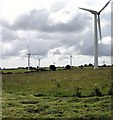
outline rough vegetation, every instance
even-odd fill
[[[104,68],[100,68],[97,70],[93,70],[92,68],[88,68],[80,69],[81,68],[67,70],[53,71],[46,71],[16,74],[15,73],[11,74],[3,74],[3,85],[2,83],[3,89],[3,118],[58,118],[66,118],[93,119],[93,118],[98,119],[104,119],[105,118],[109,120],[112,116],[111,115],[112,111],[111,96],[113,92],[112,89],[111,85],[113,84],[111,78],[111,68],[106,67]]]

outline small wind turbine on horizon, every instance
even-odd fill
[[[27,52],[28,58],[28,71],[30,71],[30,55],[31,57],[30,49],[28,49],[28,54]]]
[[[38,57],[38,67],[41,67],[41,59],[44,59],[42,57]]]
[[[72,68],[72,59],[74,58],[71,54],[70,56],[70,65]]]
[[[39,63],[39,67],[40,67],[40,63],[41,59],[39,57],[38,59]]]
[[[98,67],[98,33],[99,31],[100,40],[102,40],[101,30],[100,19],[100,14],[108,5],[111,1],[112,0],[109,0],[99,12],[98,12],[94,10],[83,8],[80,7],[78,8],[89,12],[93,14],[94,14],[94,69],[97,69]],[[97,24],[98,26],[98,31],[97,28]]]
[[[37,56],[39,54],[33,54],[31,53],[29,47],[28,49],[28,54],[27,52],[28,58],[28,71],[30,71],[30,63],[31,55],[36,55]],[[38,57],[39,64],[38,64],[40,68],[40,63],[41,59],[42,58]]]

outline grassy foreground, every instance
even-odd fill
[[[112,92],[111,87],[111,68],[99,68],[98,70],[94,70],[91,68],[87,68],[85,69],[61,70],[62,71],[49,71],[41,72],[14,74],[3,74],[3,81],[2,85],[3,89],[3,118],[72,118],[93,119],[91,118],[100,119],[111,119],[111,106],[112,108],[111,100],[111,96]]]

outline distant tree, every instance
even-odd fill
[[[90,62],[89,67],[93,66]]]
[[[84,67],[87,67],[89,65],[85,64]]]
[[[83,65],[78,66],[81,68],[79,69],[83,69]]]
[[[104,64],[103,63],[103,67],[106,67],[108,65]]]
[[[36,68],[31,66],[30,65],[30,70],[36,70]]]
[[[55,65],[50,65],[49,69],[50,67],[50,70],[55,71],[56,71],[56,69]]]
[[[65,69],[66,68],[67,69],[71,69],[71,66],[70,65],[66,65]]]

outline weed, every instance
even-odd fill
[[[108,89],[108,93],[109,95],[113,95],[113,88],[112,87]]]
[[[60,83],[60,79],[58,79],[57,81],[56,79],[57,88],[60,88],[61,87]]]
[[[95,92],[97,96],[102,96],[102,94],[99,88],[95,88]]]
[[[82,96],[81,93],[81,88],[77,86],[76,91],[75,92],[77,93],[73,94],[73,97],[81,97]]]
[[[100,90],[95,83],[94,94],[97,96],[102,96],[102,92]]]
[[[109,95],[113,95],[113,82],[111,82],[111,86],[109,87],[108,92]]]

